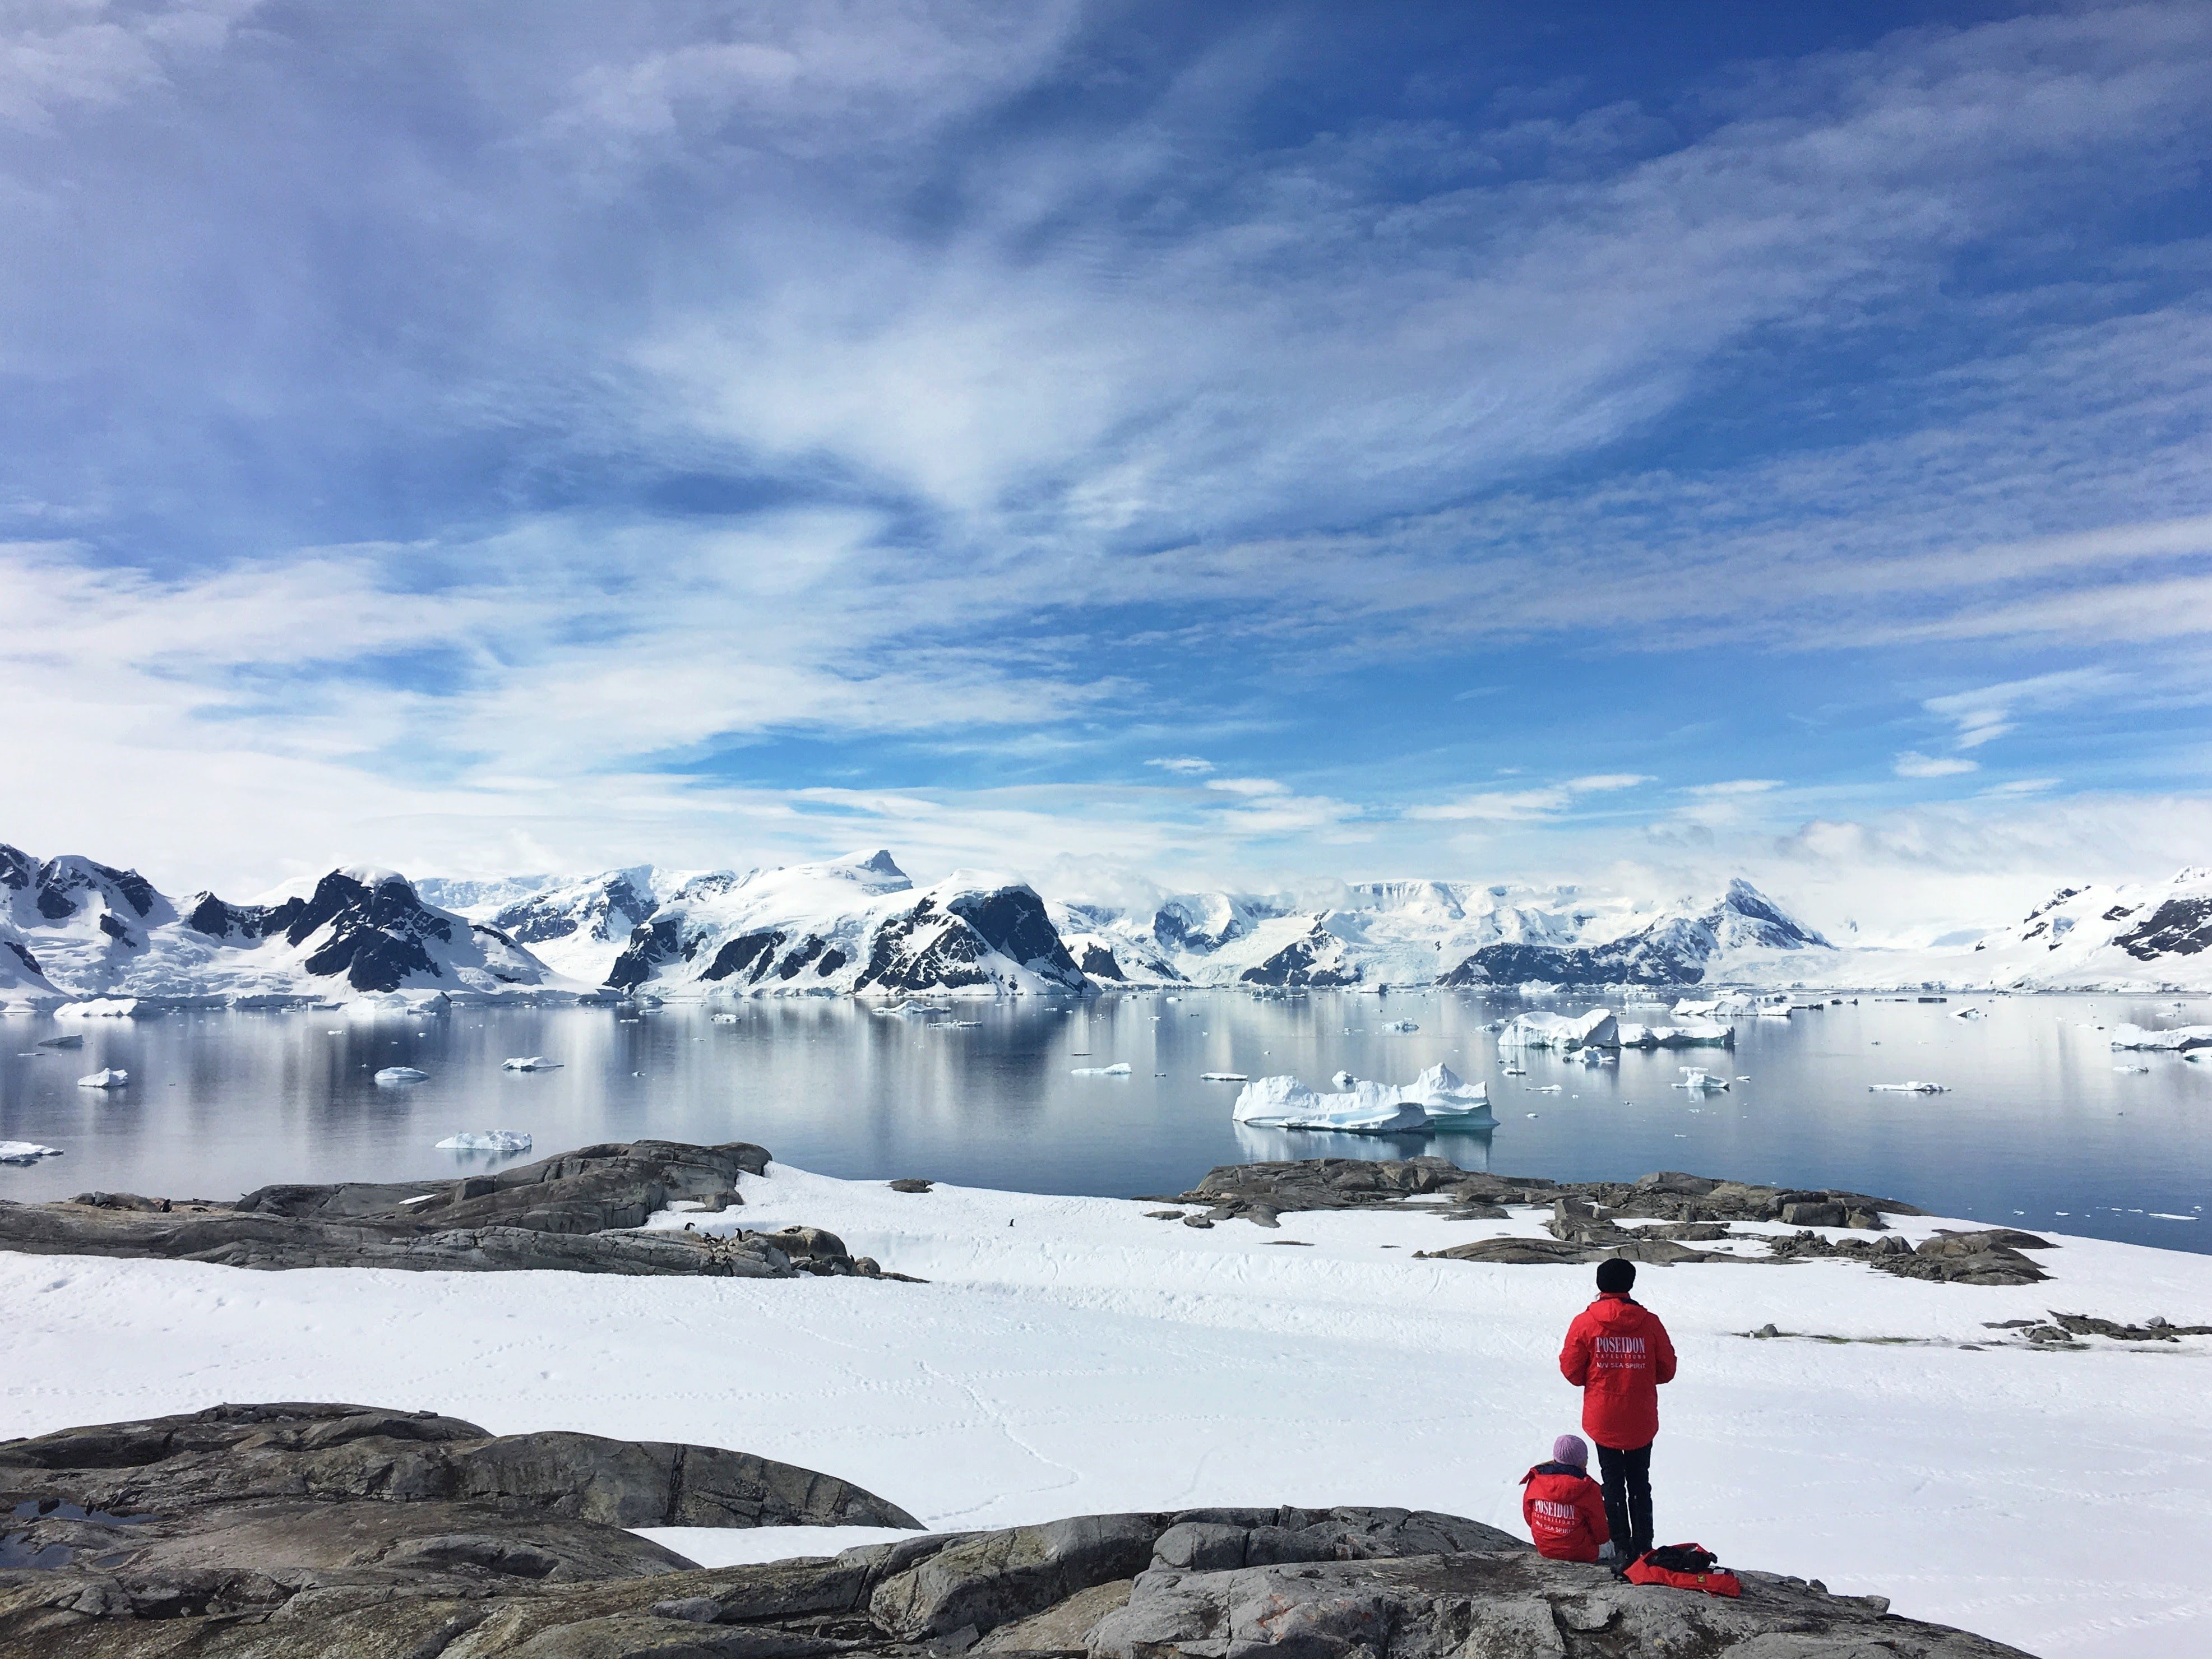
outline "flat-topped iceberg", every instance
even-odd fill
[[[532,1073],[561,1069],[563,1064],[542,1055],[532,1055],[525,1057],[510,1057],[502,1060],[502,1069],[520,1073]]]
[[[436,1149],[446,1150],[490,1152],[502,1153],[526,1152],[533,1149],[532,1137],[527,1133],[501,1130],[489,1130],[482,1132],[460,1132],[435,1143]]]
[[[1362,1081],[1344,1094],[1319,1094],[1292,1075],[1261,1078],[1249,1083],[1240,1093],[1232,1112],[1235,1122],[1255,1127],[1291,1128],[1358,1133],[1384,1133],[1422,1129],[1429,1121],[1424,1107],[1402,1098],[1400,1091],[1389,1085]]]
[[[1901,1092],[1922,1094],[1932,1094],[1949,1091],[1948,1086],[1932,1082],[1916,1080],[1910,1080],[1900,1083],[1875,1084],[1868,1085],[1869,1092]]]
[[[63,1156],[61,1150],[37,1143],[20,1140],[0,1140],[0,1164],[27,1165],[36,1163],[46,1158]]]
[[[129,1081],[129,1071],[120,1068],[106,1068],[78,1079],[76,1087],[105,1090],[126,1087]]]
[[[412,1085],[428,1080],[428,1073],[420,1069],[406,1066],[396,1066],[380,1069],[374,1073],[373,1080],[380,1085],[392,1086]]]
[[[1133,1075],[1133,1067],[1129,1063],[1122,1062],[1103,1066],[1070,1068],[1072,1076],[1123,1077]]]
[[[1498,1048],[1502,1051],[1536,1048],[1571,1052],[1584,1048],[1615,1048],[1620,1042],[1620,1026],[1611,1011],[1599,1007],[1575,1018],[1544,1011],[1522,1013],[1508,1021],[1498,1038]]]
[[[1684,1074],[1682,1079],[1669,1086],[1697,1093],[1727,1091],[1731,1087],[1729,1079],[1710,1073],[1702,1067],[1685,1066],[1680,1068]]]
[[[56,1019],[82,1019],[134,1017],[140,1010],[140,1001],[134,998],[96,998],[64,1004],[52,1012]]]
[[[36,1042],[35,1047],[43,1049],[76,1049],[83,1048],[84,1037],[80,1033],[67,1036],[40,1039]]]

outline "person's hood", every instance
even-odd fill
[[[1554,1462],[1548,1462],[1532,1468],[1522,1479],[1521,1484],[1525,1485],[1540,1476],[1567,1475],[1584,1480],[1590,1479],[1585,1468]]]
[[[1600,1296],[1587,1310],[1598,1324],[1608,1327],[1636,1326],[1647,1317],[1647,1310],[1626,1295],[1608,1294]]]

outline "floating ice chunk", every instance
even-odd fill
[[[1970,1006],[1954,1012],[1953,1018],[1963,1020],[1980,1019],[1987,1017],[1985,1009],[1978,1006]]]
[[[520,1073],[542,1072],[562,1068],[563,1063],[552,1060],[543,1054],[523,1057],[510,1057],[502,1061],[502,1069]]]
[[[2118,1074],[2147,1074],[2149,1069],[2147,1066],[2135,1064],[2123,1064],[2113,1066],[2112,1070]]]
[[[0,1164],[25,1165],[34,1164],[46,1158],[63,1156],[62,1150],[32,1142],[18,1140],[0,1140]]]
[[[2185,1051],[2212,1046],[2212,1026],[2189,1026],[2152,1031],[2129,1023],[2112,1026],[2109,1035],[2110,1047],[2115,1050]]]
[[[35,1045],[38,1048],[59,1050],[82,1048],[84,1039],[81,1033],[64,1036],[39,1040]]]
[[[1331,1081],[1335,1089],[1340,1091],[1349,1091],[1355,1086],[1358,1079],[1347,1070],[1340,1069],[1332,1075]]]
[[[142,1006],[137,999],[100,998],[67,1003],[55,1009],[53,1017],[58,1019],[82,1019],[134,1017]]]
[[[1734,1027],[1707,1019],[1692,1019],[1675,1025],[1647,1026],[1624,1024],[1619,1027],[1619,1046],[1622,1048],[1671,1048],[1698,1046],[1733,1047],[1735,1037]]]
[[[1215,1082],[1230,1082],[1243,1083],[1248,1081],[1248,1074],[1224,1072],[1206,1072],[1200,1074],[1200,1080]]]
[[[1535,1048],[1570,1052],[1585,1048],[1607,1048],[1619,1046],[1622,1027],[1610,1011],[1599,1007],[1575,1018],[1545,1011],[1525,1013],[1509,1020],[1497,1040],[1500,1051]]]
[[[488,1130],[482,1132],[460,1132],[435,1143],[435,1148],[442,1150],[477,1151],[507,1153],[532,1151],[532,1137],[527,1133],[502,1130]]]
[[[1077,1076],[1123,1077],[1132,1075],[1133,1068],[1129,1063],[1123,1062],[1104,1066],[1071,1068],[1071,1075]]]
[[[1685,999],[1677,1002],[1670,1011],[1676,1018],[1706,1018],[1717,1012],[1721,1005],[1718,1000],[1696,1000]]]
[[[726,1012],[718,1012],[710,1016],[711,1023],[718,1024],[734,1024],[738,1023],[738,1018],[735,1013]]]
[[[1698,1093],[1726,1091],[1731,1087],[1728,1079],[1710,1073],[1702,1067],[1684,1066],[1680,1068],[1684,1074],[1683,1079],[1669,1086]]]
[[[1528,1091],[1550,1094],[1561,1092],[1563,1085],[1555,1084],[1546,1085],[1535,1085]]]
[[[377,1085],[388,1086],[412,1085],[428,1080],[428,1073],[406,1065],[381,1068],[374,1074],[374,1080]]]
[[[1322,1096],[1292,1075],[1263,1078],[1247,1084],[1233,1108],[1234,1121],[1257,1127],[1291,1128],[1358,1133],[1383,1133],[1419,1129],[1426,1126],[1429,1115],[1420,1105],[1401,1098],[1399,1090],[1373,1082],[1361,1082],[1347,1092]]]
[[[1923,1094],[1933,1094],[1950,1091],[1947,1085],[1921,1080],[1910,1080],[1900,1083],[1868,1085],[1869,1092],[1903,1092]]]
[[[78,1079],[76,1087],[105,1090],[126,1087],[130,1080],[127,1070],[118,1068],[106,1068]]]
[[[1420,1073],[1413,1083],[1398,1091],[1403,1100],[1419,1105],[1431,1119],[1462,1119],[1489,1116],[1490,1108],[1486,1084],[1468,1084],[1445,1064],[1439,1063]]]
[[[1384,1023],[1379,1029],[1382,1031],[1395,1034],[1413,1034],[1420,1029],[1417,1023],[1409,1019],[1401,1019]]]
[[[951,1010],[946,1006],[909,1002],[876,1009],[872,1012],[881,1016],[909,1019],[917,1018],[927,1019],[940,1015],[951,1013]]]

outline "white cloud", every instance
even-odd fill
[[[2130,676],[2110,669],[2093,667],[2051,673],[1928,699],[1922,705],[1927,711],[1957,723],[1957,747],[1972,749],[2017,730],[2015,710],[2046,711],[2063,708],[2095,697],[2109,696],[2130,684]]]
[[[1290,793],[1285,786],[1278,781],[1263,778],[1208,778],[1204,787],[1208,789],[1232,793],[1249,798],[1286,795]]]
[[[1518,823],[1551,818],[1568,810],[1581,794],[1608,793],[1633,787],[1655,780],[1638,774],[1600,774],[1579,777],[1553,786],[1522,790],[1481,792],[1463,795],[1444,802],[1417,805],[1407,809],[1404,816],[1417,821]]]
[[[1188,776],[1201,776],[1216,769],[1212,763],[1197,757],[1184,756],[1152,758],[1145,763],[1147,766],[1161,769],[1176,775]]]
[[[1685,792],[1694,796],[1713,798],[1742,797],[1764,793],[1782,787],[1781,781],[1753,778],[1724,781],[1688,787]]]
[[[1932,779],[1972,773],[1978,769],[1978,763],[1961,757],[1933,757],[1912,750],[1905,750],[1893,757],[1893,769],[1897,777],[1910,779]]]

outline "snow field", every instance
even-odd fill
[[[1233,1504],[1389,1504],[1449,1510],[1519,1531],[1517,1477],[1578,1420],[1578,1397],[1555,1369],[1565,1326],[1590,1297],[1590,1270],[1413,1260],[1413,1249],[1540,1229],[1535,1216],[1478,1224],[1393,1212],[1292,1213],[1276,1231],[1232,1221],[1203,1231],[1146,1218],[1146,1203],[939,1188],[915,1195],[774,1166],[744,1182],[743,1211],[656,1219],[714,1231],[810,1223],[928,1285],[332,1271],[257,1273],[190,1264],[0,1255],[11,1339],[0,1351],[0,1436],[196,1408],[225,1400],[331,1399],[442,1410],[503,1431],[559,1428],[735,1446],[854,1479],[942,1528],[998,1526],[1092,1511]],[[1965,1351],[1953,1344],[2006,1339],[1981,1322],[2065,1311],[2212,1323],[2212,1258],[2083,1239],[2040,1255],[2054,1282],[2014,1290],[1918,1284],[1844,1262],[1642,1268],[1638,1291],[1674,1334],[1682,1375],[1664,1391],[1654,1476],[1660,1534],[1705,1542],[1732,1564],[1796,1573],[2051,1655],[2198,1653],[2212,1640],[2212,1391],[2205,1339],[2170,1350]],[[775,1533],[653,1534],[710,1562],[840,1547],[855,1537]],[[1897,1345],[1744,1338],[1770,1321],[1783,1330],[1917,1340]]]

